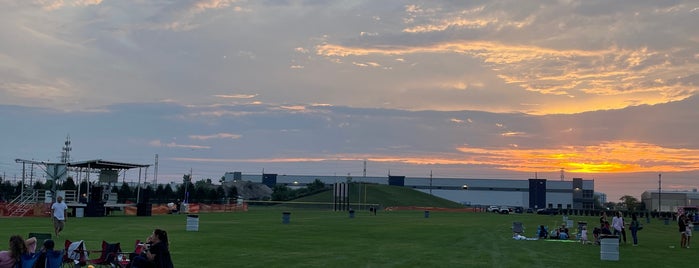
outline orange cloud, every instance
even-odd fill
[[[352,47],[326,43],[316,47],[316,54],[335,60],[339,63],[338,57],[366,57],[368,62],[370,56],[400,56],[429,53],[436,54],[451,53],[468,55],[479,59],[506,83],[516,85],[525,90],[545,95],[562,95],[577,99],[575,105],[565,102],[538,107],[536,111],[527,111],[534,114],[563,113],[572,113],[602,109],[618,109],[633,105],[647,104],[651,105],[684,99],[696,93],[699,89],[690,84],[674,83],[670,85],[666,82],[693,75],[693,69],[699,68],[699,64],[685,61],[684,64],[669,63],[668,57],[672,59],[672,52],[650,51],[646,48],[626,49],[614,47],[598,50],[557,49],[528,45],[507,44],[487,41],[472,41],[456,42],[450,41],[420,46],[388,46]],[[629,99],[638,100],[630,103]]]
[[[616,141],[590,146],[569,146],[552,149],[520,149],[517,145],[494,149],[463,147],[456,148],[461,153],[425,156],[355,155],[328,155],[323,157],[295,158],[226,159],[196,158],[174,158],[178,161],[211,162],[281,163],[337,161],[367,161],[381,163],[400,163],[414,165],[462,165],[487,166],[497,169],[522,172],[554,172],[563,168],[568,172],[579,173],[623,173],[646,172],[674,172],[699,170],[699,150],[661,147],[657,145],[637,142]]]

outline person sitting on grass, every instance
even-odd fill
[[[570,236],[569,235],[569,230],[564,223],[560,228],[559,231],[559,239],[563,240],[567,240]]]
[[[537,231],[537,235],[540,239],[544,239],[548,238],[548,234],[547,229],[544,225],[540,225]]]
[[[40,254],[38,258],[33,267],[34,268],[44,268],[46,267],[47,257],[48,254],[57,254],[61,255],[63,253],[61,252],[56,252],[54,251],[55,245],[54,241],[50,239],[46,239],[43,244],[43,247],[39,253]]]

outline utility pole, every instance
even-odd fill
[[[367,178],[366,177],[366,168],[367,162],[365,158],[363,165],[363,177]]]
[[[153,184],[156,185],[157,185],[158,168],[158,154],[156,154],[155,157],[155,163],[154,176],[154,180]]]
[[[658,174],[658,212],[662,211],[661,210],[661,174]]]
[[[432,170],[430,170],[430,175],[429,188],[429,192],[431,196],[432,194],[432,185],[433,179],[432,181],[433,177]]]

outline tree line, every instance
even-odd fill
[[[188,203],[196,203],[219,204],[231,202],[235,202],[238,196],[238,191],[236,187],[225,187],[222,185],[214,185],[211,179],[200,180],[192,183],[189,174],[183,175],[183,183],[176,185],[174,190],[169,184],[157,184],[159,185],[146,184],[142,185],[139,192],[138,187],[133,187],[124,182],[120,185],[112,185],[112,191],[118,194],[117,202],[121,203],[142,201],[141,198],[147,198],[150,203],[163,204],[174,202],[178,200],[183,201],[187,198]],[[316,180],[302,188],[294,189],[284,185],[278,185],[273,188],[273,192],[271,196],[271,201],[287,201],[321,192],[327,189],[326,185],[322,181]],[[0,202],[8,202],[20,195],[23,187],[22,182],[15,183],[5,180],[0,185]],[[49,191],[53,189],[53,181],[36,181],[31,186],[26,183],[24,185],[24,189],[44,190]],[[56,186],[56,190],[78,190],[78,186],[72,177],[68,177],[65,181],[59,182]],[[87,182],[81,182],[79,186],[81,194],[86,192],[87,186]],[[142,196],[137,197],[138,193]]]
[[[117,203],[136,202],[138,198],[137,194],[141,194],[141,198],[148,198],[150,203],[158,203],[162,204],[186,199],[191,203],[207,203],[211,204],[228,202],[228,198],[236,199],[238,195],[236,187],[225,188],[221,185],[214,185],[211,179],[200,180],[192,183],[188,174],[183,177],[183,183],[176,185],[174,190],[169,184],[160,184],[156,185],[148,184],[143,184],[139,192],[138,187],[133,187],[125,182],[120,185],[113,185],[112,192],[116,192],[118,196]],[[53,189],[53,181],[37,181],[30,185],[21,182],[15,183],[5,180],[0,185],[0,202],[8,202],[20,195],[23,189],[45,190],[49,191]],[[59,182],[56,186],[55,190],[78,190],[78,186],[72,177],[68,177],[65,181]],[[85,193],[87,188],[87,182],[81,182],[79,188],[81,193]]]

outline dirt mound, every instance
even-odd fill
[[[226,182],[221,185],[225,188],[228,193],[234,186],[236,188],[238,195],[247,200],[270,200],[273,190],[264,184],[247,181],[236,181],[234,182]]]

